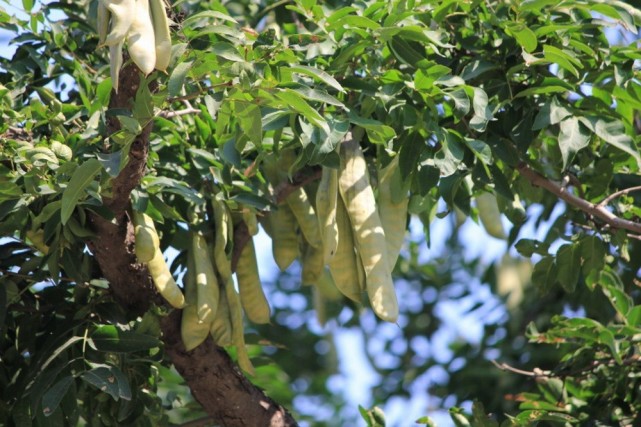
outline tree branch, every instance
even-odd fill
[[[607,205],[613,200],[619,197],[624,196],[632,192],[639,191],[641,191],[641,186],[634,186],[636,187],[632,187],[621,190],[611,194],[602,200],[597,206],[598,207],[603,207]]]
[[[175,117],[186,115],[195,114],[200,114],[201,110],[194,108],[186,108],[186,109],[174,111],[165,111],[159,114],[159,116],[168,119]]]
[[[603,202],[596,204],[589,202],[566,191],[566,189],[559,184],[548,179],[534,170],[524,163],[520,163],[517,167],[517,170],[534,185],[542,188],[554,194],[569,204],[595,217],[600,219],[613,228],[618,229],[624,229],[641,235],[641,223],[639,223],[623,219],[615,215],[602,206]]]

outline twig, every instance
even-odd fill
[[[207,86],[192,93],[180,96],[169,98],[166,101],[170,103],[182,101],[189,100],[197,98],[203,94],[218,87],[232,86],[230,85],[234,84],[230,81],[224,82],[211,85],[212,86]]]
[[[491,364],[492,363],[499,369],[503,371],[507,371],[519,374],[520,375],[528,376],[537,378],[544,377],[550,377],[550,371],[543,371],[536,367],[533,371],[528,371],[515,368],[505,363],[500,363],[495,360],[491,360]]]
[[[635,187],[630,187],[616,192],[611,194],[605,198],[599,203],[595,206],[600,207],[604,207],[610,203],[610,202],[616,198],[629,194],[630,192],[641,191],[641,186],[633,186]]]
[[[193,108],[186,108],[186,109],[175,111],[162,112],[158,115],[161,117],[168,119],[175,117],[192,114],[200,114],[201,110]]]
[[[602,206],[587,201],[568,192],[559,184],[548,179],[534,170],[524,163],[520,163],[517,168],[520,173],[534,185],[543,188],[557,196],[569,204],[589,214],[602,220],[615,229],[624,229],[633,232],[637,234],[641,234],[641,223],[638,223],[620,218],[609,211]]]

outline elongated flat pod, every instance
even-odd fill
[[[120,70],[122,66],[123,62],[123,52],[124,41],[122,41],[113,45],[109,46],[110,71],[110,75],[112,82],[112,87],[115,93],[117,93],[119,88],[119,80]]]
[[[394,180],[400,181],[400,171],[398,167],[398,156],[396,156],[386,168],[382,170],[379,176],[378,197],[378,210],[384,230],[387,247],[388,263],[389,268],[392,270],[396,264],[405,237],[409,197],[401,197],[399,202],[395,203],[392,196],[392,184]]]
[[[322,243],[318,221],[315,211],[304,189],[299,187],[292,192],[286,199],[286,201],[297,220],[301,231],[307,242],[314,248],[322,248]]]
[[[272,252],[276,263],[281,271],[285,271],[299,255],[298,238],[296,228],[296,218],[290,208],[286,203],[282,203],[274,210],[269,214],[269,222],[271,226],[272,240]]]
[[[361,261],[357,256],[355,249],[355,244],[353,235],[353,231],[346,208],[343,201],[339,198],[337,204],[336,219],[338,230],[338,244],[335,256],[331,258],[328,265],[330,273],[336,286],[343,295],[356,302],[361,302],[361,288],[359,282],[358,271]]]
[[[111,13],[107,7],[107,2],[104,0],[99,0],[97,6],[97,31],[99,38],[99,45],[104,45],[108,34],[111,16]]]
[[[227,248],[233,240],[233,224],[230,226],[232,220],[231,213],[223,200],[212,198],[212,205],[214,216],[215,235],[214,244],[214,258],[216,268],[224,284],[232,276],[231,261],[230,253],[227,252]]]
[[[215,317],[210,329],[210,332],[217,345],[222,346],[227,346],[232,345],[232,329],[231,314],[228,300],[226,292],[221,292],[220,295],[219,302]]]
[[[239,258],[236,270],[236,274],[242,306],[251,322],[262,324],[270,322],[270,308],[264,293],[262,287],[258,271],[258,267],[253,239],[251,237],[243,249]]]
[[[493,193],[484,192],[476,196],[476,201],[479,218],[483,226],[489,235],[499,239],[506,239],[506,234],[501,219],[501,214],[498,205],[496,197]]]
[[[102,43],[107,46],[113,46],[122,43],[127,35],[131,27],[137,12],[137,0],[101,0],[108,12],[107,15],[110,19],[110,26],[107,35]],[[105,23],[100,20],[104,20],[103,11],[98,10],[102,15],[98,17],[101,27]],[[102,27],[99,30],[100,36],[104,30]]]
[[[155,68],[161,71],[165,72],[170,62],[172,45],[168,18],[167,17],[165,1],[163,0],[149,0],[149,4],[154,32],[155,38],[155,51],[156,57]]]
[[[149,9],[149,4],[148,0],[136,0],[136,8],[133,20],[127,34],[127,39],[128,51],[132,60],[145,75],[149,74],[154,70],[156,62],[155,40],[154,31]]]
[[[171,305],[176,308],[182,308],[185,304],[185,300],[182,292],[175,281],[166,263],[162,253],[159,248],[152,259],[147,264],[148,269],[156,288],[162,297]]]
[[[151,261],[160,247],[158,235],[152,218],[142,212],[134,211],[132,217],[134,225],[135,247],[135,254],[139,261],[145,263]]]
[[[302,246],[302,250],[303,256],[301,261],[302,267],[301,278],[303,285],[315,285],[323,274],[324,265],[323,258],[323,252],[322,248],[316,248],[310,245],[305,241]]]
[[[300,229],[307,242],[313,247],[320,248],[322,243],[318,221],[315,210],[310,201],[307,194],[303,188],[298,187],[291,192],[286,198],[286,202],[295,216]],[[283,150],[278,160],[272,157],[267,157],[264,162],[264,170],[272,185],[276,186],[287,179],[287,172],[289,167],[296,158],[292,150]]]
[[[229,305],[232,328],[232,344],[236,347],[238,364],[243,370],[252,375],[255,374],[254,368],[252,364],[246,349],[244,337],[244,329],[242,309],[240,298],[235,289],[233,280],[231,277],[225,285],[225,291],[227,299]]]
[[[337,249],[339,236],[336,216],[338,193],[338,170],[331,168],[323,167],[320,182],[316,194],[316,202],[315,207],[317,214],[319,223],[322,242],[324,263],[327,264],[335,254]]]
[[[339,172],[339,189],[351,222],[358,252],[361,258],[366,278],[366,286],[369,299],[374,312],[383,320],[394,322],[398,319],[398,304],[393,282],[388,264],[385,235],[377,209],[374,193],[369,181],[366,162],[358,142],[348,134],[348,138],[341,145],[340,153],[341,157],[341,168]]]
[[[220,291],[207,242],[202,234],[195,231],[192,235],[192,249],[194,262],[198,307],[197,311],[199,320],[207,325],[211,325],[215,317],[219,302]]]
[[[206,339],[210,332],[211,325],[203,323],[198,319],[198,302],[195,275],[195,270],[193,254],[190,250],[187,255],[187,270],[184,278],[185,296],[186,307],[182,310],[181,327],[181,337],[186,350],[189,351],[197,347]]]

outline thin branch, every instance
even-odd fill
[[[632,192],[641,191],[641,186],[633,186],[635,187],[630,187],[616,192],[611,194],[605,198],[598,204],[597,203],[597,207],[604,207],[610,203],[613,200],[619,197],[624,196]]]
[[[566,191],[566,189],[559,184],[550,180],[531,168],[526,163],[522,163],[517,166],[519,172],[534,185],[543,188],[557,196],[569,204],[591,215],[600,219],[615,229],[624,229],[637,234],[641,234],[641,223],[631,221],[620,218],[609,211],[602,206],[589,202]]]
[[[187,108],[185,109],[176,111],[172,111],[160,112],[159,116],[164,118],[169,119],[180,116],[192,114],[200,114],[201,110],[200,109],[192,108]]]
[[[171,103],[180,101],[191,100],[197,98],[203,94],[209,91],[218,87],[223,87],[230,86],[233,84],[230,80],[229,82],[225,82],[219,83],[204,87],[200,89],[195,92],[185,95],[169,98],[168,97],[167,102]]]
[[[537,367],[532,371],[528,371],[515,368],[505,363],[500,363],[495,360],[491,360],[491,364],[492,363],[499,369],[503,371],[507,371],[515,373],[521,375],[533,377],[537,378],[544,377],[550,377],[550,371],[543,371]]]

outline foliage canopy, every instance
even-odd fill
[[[275,208],[274,191],[263,165],[272,158],[295,152],[285,183],[315,194],[319,169],[339,167],[337,149],[351,130],[358,130],[374,183],[379,170],[398,157],[400,175],[393,183],[393,199],[409,199],[408,227],[413,231],[394,270],[401,311],[396,329],[338,294],[300,285],[300,263],[263,284],[272,306],[272,325],[247,324],[246,340],[257,373],[250,380],[295,413],[294,418],[316,424],[351,423],[356,413],[331,384],[338,370],[332,328],[319,328],[317,314],[365,336],[365,351],[381,380],[373,390],[374,404],[425,391],[425,378],[433,378],[429,391],[457,425],[636,425],[641,422],[639,385],[641,189],[639,50],[635,41],[641,12],[623,1],[587,0],[506,0],[326,1],[173,1],[171,7],[173,45],[169,71],[142,76],[129,61],[122,70],[118,94],[113,92],[106,49],[98,47],[95,0],[43,3],[23,0],[24,14],[14,14],[15,1],[0,6],[0,28],[10,35],[13,53],[0,60],[0,359],[0,418],[8,425],[165,425],[207,414],[222,425],[233,400],[211,403],[211,385],[199,383],[185,368],[225,354],[211,343],[185,353],[175,327],[177,310],[170,311],[154,293],[146,268],[135,262],[128,210],[145,212],[156,222],[162,248],[175,250],[171,268],[178,279],[186,268],[191,229],[211,227],[191,221],[194,210],[205,212],[212,199],[223,201],[235,215],[244,212],[266,219]],[[443,357],[431,346],[445,327],[441,309],[453,300],[483,327],[478,340],[454,339]],[[489,265],[487,258],[466,256],[469,239],[492,239],[476,227],[469,238],[471,222],[506,229],[506,256]],[[486,223],[479,201],[490,195],[504,216]],[[446,224],[452,230],[445,242],[433,242],[434,230]],[[248,382],[224,363],[217,376]],[[378,411],[361,411],[371,426],[381,422]],[[471,415],[458,406],[475,401]],[[425,256],[435,245],[444,251]]]

